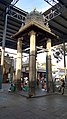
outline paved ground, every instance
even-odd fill
[[[19,94],[11,93],[9,93],[4,90],[5,91],[0,92],[0,119],[67,119],[67,95],[52,95],[36,98],[32,98],[28,99],[24,97]]]

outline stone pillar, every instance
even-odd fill
[[[3,83],[7,82],[6,81],[6,69],[5,64],[4,62],[3,69]]]
[[[66,61],[65,50],[65,41],[63,41],[63,45],[64,53],[64,68],[65,80],[67,83],[67,79],[66,70]]]
[[[36,83],[37,81],[37,70],[38,62],[36,60]]]
[[[20,38],[18,38],[17,47],[17,55],[16,68],[16,77],[15,82],[16,90],[21,90],[21,76],[22,64],[22,39]]]
[[[47,88],[47,92],[52,92],[52,70],[51,57],[51,39],[48,39],[47,42],[47,47],[46,45],[47,49],[46,62],[46,80]]]
[[[34,95],[35,95],[36,79],[36,33],[33,31],[31,31],[30,34],[30,55],[29,68],[29,96]]]
[[[5,47],[6,35],[7,26],[8,14],[8,8],[6,8],[5,17],[4,27],[3,34],[2,47],[1,62],[0,71],[1,72],[0,75],[0,80],[1,82],[0,83],[5,81],[3,81],[4,79],[3,72],[4,68],[3,70],[4,66],[4,61],[5,51]],[[2,85],[2,84],[1,83],[1,85]],[[1,87],[2,89],[2,86]]]

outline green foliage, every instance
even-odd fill
[[[53,48],[52,50],[54,58],[57,60],[57,63],[62,60],[64,53],[64,44],[59,44],[61,45],[58,45],[54,47]],[[65,46],[65,55],[66,57],[67,49],[67,43]]]

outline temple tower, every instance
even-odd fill
[[[50,55],[51,43],[52,40],[55,36],[56,35],[52,33],[49,27],[45,26],[44,23],[44,19],[42,14],[35,10],[34,10],[28,14],[26,18],[25,24],[26,25],[22,26],[21,27],[17,33],[16,34],[15,33],[13,37],[17,39],[23,37],[22,50],[23,53],[23,42],[26,46],[26,49],[28,45],[30,48],[29,57],[30,55],[29,66],[29,96],[34,95],[35,95],[36,83],[36,46],[40,46],[44,44],[44,43],[48,45],[45,45],[48,47],[46,48],[50,50],[48,50],[48,55],[47,59],[48,61],[48,65],[45,67],[48,67],[48,71],[47,69],[46,72],[47,76],[48,74],[47,79],[49,83],[49,90],[51,90],[50,86],[51,86],[50,84],[52,79],[51,70],[51,53]],[[16,76],[17,80],[18,80],[18,79]],[[19,61],[18,63],[20,63]],[[48,73],[49,71],[49,75]],[[18,67],[18,64],[17,65]]]

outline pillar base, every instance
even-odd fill
[[[22,90],[21,85],[21,80],[15,80],[14,83],[15,87],[15,91],[19,91]]]
[[[29,97],[34,96],[35,95],[36,85],[36,81],[29,81],[29,92],[28,93]]]
[[[53,82],[52,81],[48,81],[48,93],[51,92],[53,92]]]

